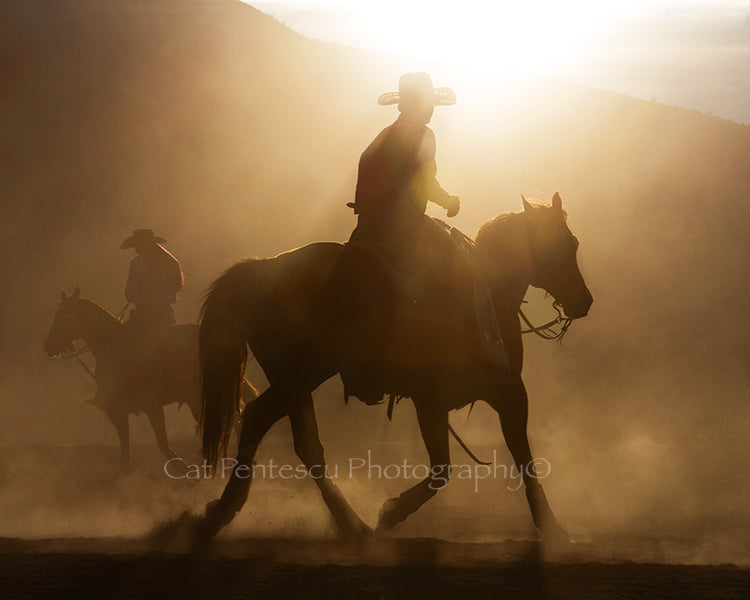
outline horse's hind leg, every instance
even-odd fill
[[[241,412],[244,412],[244,407],[248,405],[260,396],[254,386],[244,377],[241,386]],[[242,420],[239,418],[234,428],[234,433],[236,437],[238,445],[242,432]]]
[[[241,396],[243,404],[246,405],[258,398],[259,395],[255,387],[249,382],[247,378],[243,378],[241,386]]]
[[[232,474],[220,498],[207,504],[205,518],[198,544],[207,543],[219,530],[230,522],[246,501],[252,479],[252,466],[260,442],[273,425],[286,414],[286,407],[272,387],[246,405],[243,415],[238,453],[236,459],[231,461]],[[227,458],[219,462],[222,477]]]
[[[371,530],[360,518],[352,508],[329,476],[322,445],[319,438],[318,427],[312,397],[309,393],[297,395],[290,404],[289,414],[293,432],[295,452],[305,465],[311,478],[315,481],[329,510],[340,532],[346,537],[358,539],[370,534]]]
[[[435,495],[439,489],[446,485],[450,476],[450,458],[448,438],[448,411],[432,406],[428,403],[414,401],[420,428],[430,461],[430,472],[424,480],[405,491],[399,497],[390,499],[385,502],[381,510],[377,529],[381,531],[390,529],[421,507],[424,503]]]
[[[511,377],[508,381],[507,393],[502,394],[499,400],[490,403],[499,413],[502,431],[507,445],[524,482],[526,494],[534,523],[542,532],[546,541],[557,542],[568,542],[567,534],[557,521],[550,507],[539,479],[545,475],[538,473],[530,448],[527,435],[528,399],[524,384],[520,377]]]
[[[106,410],[107,414],[117,431],[120,443],[121,455],[121,468],[123,473],[130,473],[134,467],[130,453],[129,432],[128,413],[120,411]]]

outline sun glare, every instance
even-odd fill
[[[584,57],[592,39],[606,37],[607,28],[625,14],[637,12],[646,6],[646,0],[634,0],[626,5],[590,0],[574,0],[564,3],[553,0],[539,0],[524,3],[495,0],[464,0],[460,2],[385,0],[378,1],[311,0],[307,2],[261,2],[257,7],[276,16],[309,37],[390,53],[401,54],[448,64],[469,75],[480,76],[514,71],[560,75]]]
[[[575,58],[584,25],[573,19],[555,3],[546,4],[541,14],[537,14],[524,3],[480,2],[474,1],[457,4],[432,6],[422,2],[397,4],[387,1],[370,21],[371,34],[379,47],[395,52],[443,61],[476,73],[511,70],[532,71],[554,69],[555,65]]]

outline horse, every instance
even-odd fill
[[[167,460],[180,459],[168,443],[163,407],[173,403],[186,404],[197,422],[200,415],[200,389],[198,367],[198,324],[177,324],[166,328],[164,334],[158,337],[153,348],[147,348],[145,342],[137,349],[146,360],[132,373],[124,363],[118,372],[116,382],[102,381],[102,370],[98,369],[96,375],[98,393],[105,383],[114,388],[114,397],[105,397],[102,408],[118,432],[121,451],[121,467],[124,473],[131,472],[133,465],[130,450],[128,418],[130,414],[145,412],[153,429],[157,445]],[[64,355],[79,338],[83,340],[98,364],[107,357],[111,349],[110,345],[124,325],[117,317],[95,302],[80,296],[80,290],[77,286],[71,296],[61,289],[61,298],[44,346],[45,353],[50,356]],[[243,377],[241,388],[243,400],[248,403],[258,397],[257,390]]]
[[[523,351],[519,311],[528,286],[545,289],[570,321],[587,315],[593,300],[577,264],[578,239],[570,232],[560,196],[556,192],[550,206],[523,201],[523,212],[502,214],[482,226],[476,238],[476,253],[484,259],[483,273],[492,291],[492,300],[510,366],[504,369],[488,357],[480,338],[474,309],[468,319],[435,318],[419,301],[383,303],[383,294],[360,309],[357,325],[320,317],[319,305],[345,296],[352,290],[336,284],[336,271],[348,261],[347,272],[359,270],[366,293],[354,293],[364,303],[393,282],[376,263],[362,258],[368,253],[345,252],[346,244],[318,242],[270,258],[245,260],[229,268],[213,283],[205,299],[199,326],[203,448],[205,460],[214,465],[225,453],[229,432],[239,409],[240,382],[250,350],[266,374],[271,387],[244,408],[237,463],[220,498],[207,503],[204,515],[192,517],[193,550],[206,549],[215,535],[232,520],[246,501],[252,477],[252,465],[259,443],[274,423],[286,416],[290,418],[295,451],[317,485],[342,537],[360,539],[392,529],[436,494],[449,481],[450,469],[448,413],[481,399],[498,413],[503,436],[523,480],[532,518],[544,541],[567,543],[568,534],[556,520],[538,478],[527,436],[528,397],[522,378]],[[324,450],[320,442],[312,395],[314,388],[338,373],[345,382],[349,373],[356,373],[355,381],[371,383],[372,389],[412,399],[431,467],[426,478],[383,505],[375,532],[359,518],[330,477],[312,476],[325,470]]]

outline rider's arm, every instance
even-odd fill
[[[420,175],[420,187],[422,187],[427,200],[449,210],[455,209],[457,213],[458,199],[456,196],[452,196],[441,186],[436,177],[437,173],[436,156],[436,142],[434,132],[428,128],[424,137],[420,149],[421,166]]]

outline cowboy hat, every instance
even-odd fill
[[[155,236],[153,230],[149,229],[137,229],[139,230],[134,230],[132,235],[123,241],[120,247],[122,249],[126,249],[134,247],[137,245],[145,245],[151,243],[165,243],[166,241],[163,237]]]
[[[381,95],[378,99],[379,105],[391,105],[405,102],[409,103],[413,102],[428,103],[431,101],[434,105],[450,105],[455,104],[456,100],[455,94],[453,90],[446,87],[434,88],[430,76],[426,73],[419,72],[417,73],[408,73],[402,76],[399,81],[399,92],[391,92]]]

